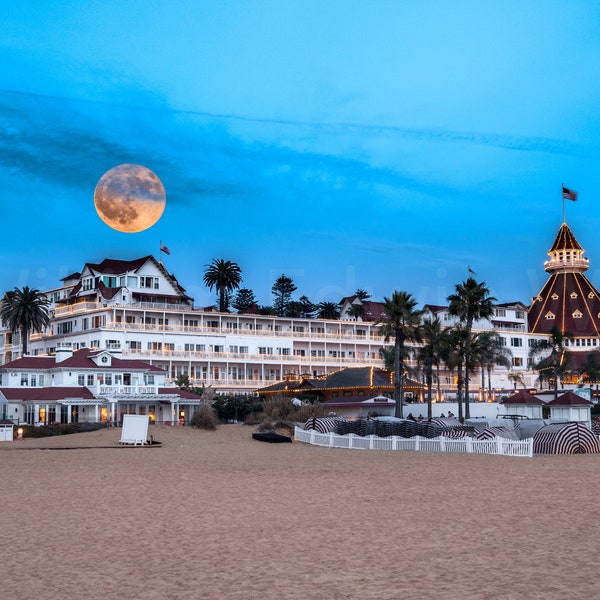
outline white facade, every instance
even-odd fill
[[[30,335],[29,352],[34,355],[54,354],[59,347],[104,349],[120,352],[121,357],[140,359],[167,371],[166,384],[172,383],[180,375],[188,375],[191,385],[210,386],[217,391],[250,393],[289,374],[318,376],[349,367],[383,365],[378,351],[384,345],[377,323],[353,319],[332,320],[267,316],[251,314],[220,313],[196,308],[179,283],[152,256],[132,261],[117,261],[108,259],[98,264],[86,264],[80,273],[63,279],[64,285],[48,291],[51,313],[51,324],[47,331]],[[500,335],[502,342],[512,353],[512,368],[497,367],[492,374],[491,389],[511,389],[514,385],[508,374],[519,373],[523,387],[535,387],[537,374],[530,369],[528,355],[534,340],[546,337],[527,334],[526,307],[520,303],[497,305],[493,320],[474,323],[474,331],[494,329]],[[3,364],[18,357],[20,353],[20,335],[4,330],[0,336],[0,356]],[[472,399],[481,399],[490,384],[475,373],[471,379]],[[439,387],[446,398],[455,392],[454,374],[441,371]],[[444,307],[426,307],[426,315],[438,316],[445,327],[456,323]]]

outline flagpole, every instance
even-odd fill
[[[561,194],[562,200],[562,209],[563,219],[563,223],[566,223],[565,208],[565,204],[564,199],[565,201],[564,194],[564,193]],[[561,183],[561,193],[563,189],[564,191],[564,185],[565,184]]]

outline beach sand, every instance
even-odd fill
[[[599,455],[552,456],[529,458],[330,449],[301,444],[269,444],[251,440],[252,427],[226,424],[214,432],[178,427],[152,426],[150,432],[162,447],[119,447],[119,428],[60,437],[0,443],[2,474],[0,498],[0,595],[7,600],[30,599],[301,599],[552,599],[595,598],[600,594],[597,564],[600,538],[597,520]]]

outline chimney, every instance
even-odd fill
[[[55,362],[58,363],[65,361],[73,356],[73,352],[72,348],[64,347],[57,347],[55,354]]]

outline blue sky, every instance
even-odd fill
[[[0,291],[28,285],[42,289],[56,287],[61,277],[106,257],[128,259],[158,253],[160,239],[172,250],[163,262],[201,306],[214,303],[214,296],[202,284],[203,269],[214,257],[235,261],[261,304],[270,304],[272,281],[285,272],[312,301],[337,300],[363,287],[379,300],[396,289],[409,291],[422,303],[442,304],[471,267],[500,301],[529,301],[545,281],[543,262],[562,221],[561,182],[579,192],[579,201],[566,203],[567,220],[591,261],[590,280],[600,286],[600,220],[597,200],[600,186],[600,4],[596,0],[484,1],[237,1],[128,0],[60,1],[26,0],[3,7],[0,49],[0,199],[4,239]],[[94,212],[93,191],[103,172],[121,163],[142,164],[157,173],[166,188],[167,205],[160,222],[144,232],[129,235],[109,229]]]

